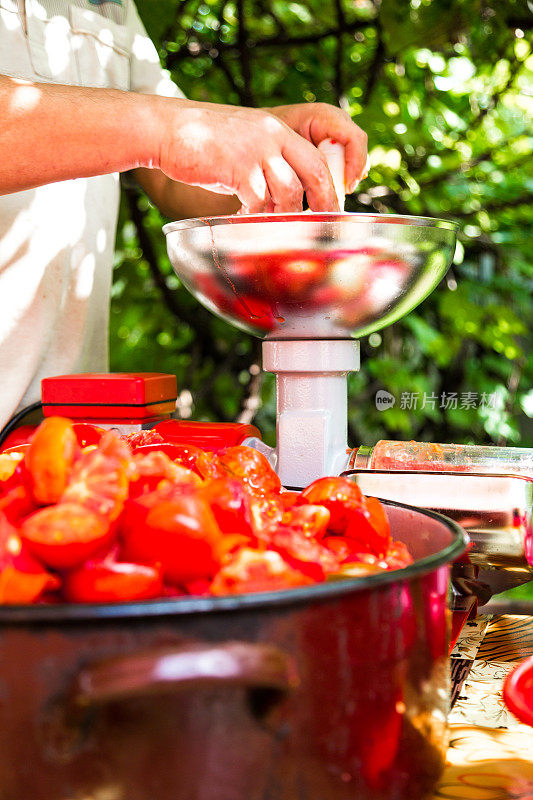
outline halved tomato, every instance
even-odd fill
[[[389,522],[382,505],[375,497],[364,497],[361,507],[352,509],[345,529],[344,536],[353,551],[366,552],[372,553],[379,557],[384,557],[391,543]]]
[[[25,461],[30,474],[32,491],[36,501],[42,504],[56,503],[60,498],[66,487],[75,458],[79,450],[78,442],[70,420],[60,417],[49,417],[42,422],[35,432],[25,456]]]
[[[163,452],[157,449],[145,452],[145,448],[140,448],[133,456],[134,469],[129,488],[129,497],[135,497],[154,491],[162,481],[170,481],[175,484],[187,484],[200,488],[203,484],[201,478],[189,469],[175,463]]]
[[[7,604],[27,604],[35,602],[47,591],[53,591],[59,588],[60,581],[57,577],[44,570],[42,565],[30,554],[22,542],[16,530],[8,521],[4,515],[0,513],[0,603]]]
[[[57,505],[47,507],[27,516],[20,529],[21,538],[32,554],[48,567],[59,570],[71,569],[78,566],[103,549],[111,544],[114,533],[109,520],[82,505],[71,502],[64,502]]]
[[[329,510],[330,514],[329,530],[334,533],[343,534],[351,517],[352,510],[362,508],[364,499],[360,489],[353,481],[339,477],[325,477],[315,481],[301,492],[299,503],[323,506]]]
[[[112,521],[120,515],[128,494],[130,476],[133,470],[130,447],[115,432],[109,431],[103,436],[98,448],[83,452],[74,464],[68,485],[60,497],[61,503],[76,504]]]
[[[152,452],[161,452],[168,456],[172,461],[191,470],[196,471],[196,462],[200,454],[203,453],[202,449],[194,445],[176,443],[174,442],[164,442],[162,439],[161,443],[156,442],[144,444],[140,446],[135,446],[133,450],[134,454],[148,454]]]
[[[165,582],[182,585],[194,580],[213,577],[220,564],[223,553],[222,534],[208,503],[196,489],[184,486],[174,491],[170,499],[160,499],[154,502],[157,492],[129,501],[121,524],[123,547],[123,557],[128,560],[151,565],[160,562]]]
[[[161,572],[159,566],[149,566],[130,563],[122,563],[109,560],[97,562],[89,562],[78,569],[68,573],[64,578],[62,594],[68,602],[92,603],[143,600],[156,598],[161,595],[163,586]]]
[[[223,478],[205,482],[202,494],[206,499],[222,532],[226,534],[238,534],[248,537],[254,537],[251,521],[250,499],[241,482]]]
[[[270,541],[270,548],[279,552],[288,564],[311,578],[316,582],[323,581],[326,575],[338,571],[340,562],[333,552],[320,544],[312,538],[308,538],[302,531],[280,526],[271,532]]]
[[[80,447],[84,448],[88,446],[98,445],[106,431],[101,427],[88,423],[73,423],[73,429]]]
[[[37,506],[30,490],[25,484],[21,484],[12,488],[5,494],[0,496],[0,512],[2,512],[12,525],[17,526],[21,523],[23,519],[36,510]]]
[[[138,448],[150,445],[154,445],[163,444],[165,441],[163,437],[155,430],[142,430],[137,432],[123,436],[123,437],[129,444],[129,445],[134,453]]]
[[[281,483],[279,478],[272,468],[264,455],[253,448],[246,446],[239,445],[228,448],[217,455],[211,453],[204,453],[198,457],[196,464],[199,471],[206,478],[219,478],[224,477],[239,480],[249,490],[260,495],[271,494],[278,494],[281,489]]]
[[[304,586],[314,583],[313,579],[298,570],[291,567],[277,551],[271,550],[260,551],[249,548],[243,548],[236,553],[234,557],[219,570],[211,584],[210,591],[212,595],[242,594],[250,592],[273,591],[299,586]]]

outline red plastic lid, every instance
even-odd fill
[[[503,688],[503,698],[507,706],[518,719],[527,724],[533,726],[533,655],[522,662],[514,669],[510,672],[505,681]]]
[[[193,444],[203,449],[217,451],[232,446],[239,445],[246,439],[251,437],[262,438],[259,430],[254,426],[242,423],[218,423],[196,422],[177,420],[168,420],[158,424],[153,428],[168,442],[175,442],[183,444]]]
[[[76,419],[116,421],[121,420],[134,421],[165,417],[171,414],[175,408],[177,393],[177,380],[175,375],[159,373],[85,373],[80,374],[49,377],[42,380],[41,389],[44,416],[60,415]]]

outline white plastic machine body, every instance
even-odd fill
[[[278,340],[263,342],[263,369],[276,374],[277,429],[276,467],[283,486],[301,488],[318,478],[327,475],[337,475],[348,466],[347,426],[347,372],[359,370],[359,343],[354,340]]]

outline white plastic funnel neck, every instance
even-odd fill
[[[320,477],[339,474],[347,466],[347,372],[359,370],[359,344],[356,340],[263,341],[263,370],[276,373],[277,430],[277,470],[282,484],[288,487],[301,488]]]

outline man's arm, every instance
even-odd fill
[[[153,125],[151,114],[152,105],[150,97],[108,89],[99,89],[28,82],[0,75],[0,195],[35,187],[46,183],[131,169],[149,163],[154,154],[150,152],[150,130]]]
[[[0,193],[5,194],[53,182],[139,168],[159,169],[171,180],[227,196],[236,195],[245,211],[258,212],[273,210],[294,211],[301,209],[303,191],[306,190],[311,209],[319,211],[337,210],[338,206],[332,181],[324,159],[315,147],[283,122],[264,111],[112,90],[27,82],[0,75]],[[197,215],[200,211],[190,193],[189,200]]]

